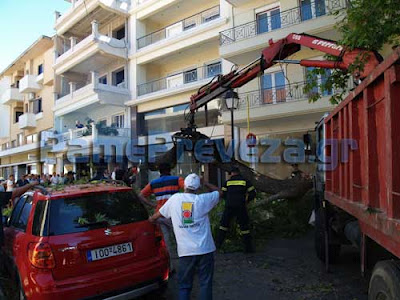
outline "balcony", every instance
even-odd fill
[[[50,144],[47,141],[56,139],[56,141],[51,143],[51,152],[64,152],[69,151],[74,149],[68,147],[76,147],[75,142],[73,141],[79,140],[87,142],[79,142],[79,146],[82,146],[86,144],[87,147],[91,146],[110,145],[120,145],[129,141],[130,134],[131,130],[130,128],[119,128],[111,126],[100,126],[98,123],[97,125],[93,123],[83,128],[75,129],[71,129],[66,132],[57,134],[47,132],[46,137],[46,144]],[[96,149],[97,153],[100,149]]]
[[[179,51],[186,48],[195,46],[197,44],[213,39],[218,40],[219,32],[224,29],[223,25],[226,24],[228,19],[220,15],[220,6],[216,6],[189,17],[144,36],[137,39],[137,52],[132,55],[137,58],[137,63],[142,64],[147,63],[153,60],[171,53]]]
[[[169,92],[176,93],[180,90],[186,87],[189,89],[197,88],[197,86],[202,85],[207,81],[216,76],[222,73],[222,69],[221,62],[211,64],[182,72],[177,73],[173,75],[145,83],[137,86],[137,93],[139,97],[143,96],[148,94],[157,93],[157,96],[162,96],[157,92],[162,92],[163,96]]]
[[[128,16],[128,12],[130,8],[130,0],[71,0],[71,8],[62,15],[56,11],[56,17],[55,28],[58,35],[62,35],[69,31],[75,32],[83,25],[90,25],[90,21],[96,18],[101,19],[111,19],[117,15]]]
[[[117,58],[127,59],[127,44],[125,39],[119,40],[99,33],[99,25],[97,21],[92,21],[92,33],[88,36],[79,42],[74,36],[70,38],[71,43],[70,45],[70,49],[60,55],[56,58],[54,68],[57,75],[60,75],[67,71],[71,71],[82,72],[97,65],[100,60],[102,66],[112,63]]]
[[[24,113],[19,117],[19,121],[18,121],[20,130],[21,129],[31,129],[36,127],[36,115],[32,113]]]
[[[37,82],[37,75],[26,75],[20,80],[19,85],[19,92],[22,93],[34,93],[39,91],[42,89],[42,85],[38,83]]]
[[[75,111],[93,104],[104,104],[120,106],[124,106],[124,103],[130,99],[130,93],[126,86],[124,81],[117,86],[108,85],[99,83],[99,77],[97,72],[91,72],[91,83],[82,87],[78,84],[73,82],[70,83],[70,90],[68,94],[64,95],[56,100],[54,110],[57,117]]]
[[[277,40],[283,38],[293,32],[304,32],[312,34],[316,34],[326,30],[333,29],[333,25],[339,21],[338,17],[333,13],[346,7],[346,0],[315,0],[309,4],[296,7],[287,10],[263,15],[256,20],[225,30],[220,33],[220,53],[223,58],[233,57],[232,62],[242,64],[247,63],[247,59],[245,60],[239,56],[246,52],[256,51],[255,57],[259,56],[259,49],[265,48],[269,39]]]
[[[256,90],[238,94],[240,98],[238,108],[235,114],[235,119],[239,122],[243,122],[247,120],[247,108],[250,108],[251,121],[263,120],[284,117],[289,117],[295,115],[302,115],[310,113],[321,113],[329,111],[335,107],[329,102],[330,95],[338,91],[322,91],[316,87],[311,93],[321,93],[321,99],[314,103],[309,103],[308,101],[310,94],[304,92],[305,82],[297,82],[282,86],[270,88],[272,89]],[[228,110],[224,107],[223,120],[225,122],[230,122],[230,116]],[[348,90],[353,86],[351,82],[349,82]]]
[[[22,103],[24,100],[24,96],[20,93],[18,88],[15,88],[11,87],[7,89],[6,89],[3,94],[2,94],[0,99],[0,103],[4,105],[11,105],[15,103]]]

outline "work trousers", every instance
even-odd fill
[[[248,214],[247,209],[244,205],[237,207],[225,207],[220,224],[219,230],[216,241],[216,245],[218,249],[221,248],[231,223],[233,219],[236,219],[238,224],[239,224],[240,230],[245,248],[245,252],[254,252],[250,232],[249,218]]]

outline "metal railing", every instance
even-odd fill
[[[202,24],[206,23],[215,19],[220,16],[220,7],[219,5],[203,11],[194,15],[179,21],[175,23],[165,27],[159,30],[137,39],[137,48],[140,49],[147,46],[168,38],[168,37],[177,35],[185,31],[196,27]]]
[[[238,41],[250,38],[265,33],[270,32],[295,25],[305,21],[318,18],[332,13],[346,7],[346,0],[313,0],[310,4],[306,4],[283,11],[262,15],[258,19],[220,32],[220,46],[228,45]]]
[[[216,62],[208,65],[177,73],[172,75],[142,84],[137,86],[137,95],[140,96],[151,93],[166,89],[175,88],[194,82],[213,77],[222,73],[222,67],[221,62]]]

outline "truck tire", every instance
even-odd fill
[[[323,221],[321,208],[316,211],[315,217],[315,230],[314,241],[315,251],[318,258],[323,262],[325,262],[325,233]],[[340,255],[341,245],[339,244],[334,244],[329,242],[329,263],[336,263]],[[331,240],[331,237],[328,237],[328,240]]]
[[[400,295],[400,265],[398,261],[391,260],[387,260],[378,262],[375,266],[370,280],[369,287],[368,300],[394,300],[399,299]]]

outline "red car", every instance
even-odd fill
[[[59,299],[130,299],[147,293],[153,290],[165,288],[169,274],[169,257],[159,228],[148,222],[148,214],[131,189],[126,187],[119,187],[109,184],[70,186],[61,191],[45,192],[28,192],[17,201],[4,230],[6,240],[1,254],[5,259],[6,266],[14,280],[20,299],[36,300]]]

